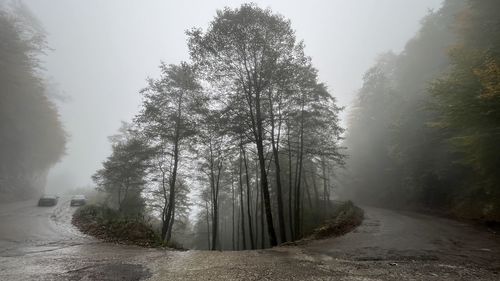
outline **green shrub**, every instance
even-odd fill
[[[323,225],[317,228],[313,231],[312,238],[316,239],[320,239],[335,236],[339,236],[349,232],[361,224],[364,216],[364,213],[362,209],[354,205],[350,200],[341,204],[336,207],[331,218],[325,221]]]
[[[105,206],[91,205],[87,205],[79,208],[74,213],[72,222],[76,226],[83,232],[95,237],[109,242],[113,242],[153,247],[162,245],[160,237],[153,227],[146,222],[142,216],[125,216],[115,210]]]

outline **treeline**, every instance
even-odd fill
[[[500,138],[500,55],[500,1],[482,0],[455,1],[447,0],[440,10],[431,13],[423,19],[421,29],[415,37],[409,41],[401,54],[388,53],[381,56],[376,64],[365,73],[363,86],[357,96],[354,108],[351,112],[346,142],[351,157],[348,162],[349,176],[345,178],[346,192],[367,203],[385,206],[437,210],[463,217],[486,220],[500,221],[500,150],[498,146]]]
[[[154,214],[161,219],[161,238],[168,242],[175,240],[196,248],[223,249],[249,249],[262,248],[301,238],[330,213],[334,168],[342,166],[344,157],[339,144],[343,130],[339,126],[338,114],[340,110],[325,85],[318,81],[317,72],[304,52],[304,44],[296,39],[290,21],[279,15],[251,4],[245,4],[235,9],[226,8],[219,11],[207,30],[193,29],[187,32],[191,61],[173,65],[161,64],[161,77],[148,80],[148,85],[142,92],[143,104],[133,123],[124,127],[122,133],[112,138],[113,153],[93,177],[98,187],[109,194],[108,203],[131,215]],[[196,217],[192,222],[189,217],[193,197],[197,198],[195,208]]]
[[[13,2],[9,4],[0,4],[0,156],[0,201],[35,197],[41,193],[45,187],[45,179],[49,168],[57,162],[64,153],[66,138],[55,106],[48,97],[47,87],[42,75],[39,58],[46,49],[45,35],[43,29],[27,8],[20,2]]]

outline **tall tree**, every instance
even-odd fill
[[[112,154],[103,164],[103,168],[97,171],[92,177],[98,188],[108,194],[111,201],[110,206],[114,206],[121,214],[128,216],[134,216],[142,214],[144,210],[144,199],[142,196],[143,189],[145,188],[147,171],[149,167],[149,160],[151,156],[151,151],[144,140],[140,138],[137,134],[130,131],[130,126],[125,123],[121,130],[122,134],[111,137],[112,143]]]
[[[240,199],[240,218],[241,228],[242,240],[242,244],[244,251],[246,248],[246,234],[245,227],[244,208],[243,181],[242,176],[243,172],[242,163],[243,159],[242,158],[242,151],[240,148],[239,154],[238,167],[239,181],[238,179],[240,195],[239,197]]]
[[[0,135],[0,201],[34,197],[42,193],[45,186],[45,179],[49,169],[61,158],[65,151],[66,137],[57,109],[50,91],[44,78],[44,74],[40,61],[40,57],[47,49],[45,31],[26,6],[17,0],[9,5],[0,2],[0,59]]]
[[[247,213],[249,229],[249,237],[251,248],[251,249],[255,249],[255,244],[253,228],[252,224],[251,209],[251,194],[250,189],[251,191],[250,182],[250,177],[249,173],[247,156],[246,151],[244,146],[241,146],[241,148],[245,170],[246,187],[246,195]]]
[[[162,215],[162,226],[161,235],[162,239],[170,240],[171,228],[171,221],[175,212],[176,185],[180,161],[182,152],[189,149],[190,145],[189,140],[196,134],[197,110],[200,101],[199,97],[201,88],[197,81],[193,68],[186,63],[182,63],[179,65],[161,65],[161,78],[156,80],[149,79],[147,88],[142,91],[144,98],[142,109],[136,120],[143,130],[143,133],[156,145],[166,148],[164,152],[170,159],[168,181],[169,185],[168,196],[165,200]]]
[[[259,161],[261,186],[265,207],[269,238],[272,246],[277,245],[276,233],[274,227],[270,196],[268,176],[266,172],[266,157],[265,144],[267,137],[265,126],[267,126],[269,101],[264,97],[266,92],[277,83],[279,75],[281,75],[280,69],[298,56],[302,56],[302,44],[297,44],[290,22],[279,15],[274,14],[269,10],[264,10],[250,4],[245,4],[233,10],[228,8],[218,12],[216,17],[205,34],[200,30],[193,30],[189,32],[189,46],[192,58],[205,72],[208,80],[226,87],[231,98],[241,100],[246,106],[239,115],[245,119],[244,123],[250,132],[257,151]]]
[[[223,168],[226,161],[225,157],[227,153],[227,143],[225,131],[223,128],[223,118],[222,113],[218,110],[211,110],[207,108],[203,112],[203,116],[198,134],[199,145],[198,152],[202,159],[204,160],[201,166],[201,169],[205,174],[208,179],[210,189],[212,212],[212,243],[211,250],[216,250],[219,245],[217,243],[219,236],[219,197],[221,186],[221,179],[224,172]]]
[[[467,187],[464,193],[474,200],[465,199],[464,205],[478,213],[473,217],[478,215],[493,220],[500,220],[500,175],[498,169],[500,165],[500,153],[498,146],[500,139],[500,58],[500,19],[495,11],[500,10],[500,2],[488,0],[484,1],[471,0],[467,8],[463,10],[456,24],[459,37],[457,46],[450,50],[451,70],[440,77],[432,85],[430,91],[435,98],[435,109],[439,113],[433,126],[445,131],[447,140],[459,158],[459,163],[470,169],[470,173],[465,180]],[[487,208],[477,207],[487,205]]]

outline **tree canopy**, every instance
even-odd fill
[[[21,2],[16,2],[9,6],[0,6],[0,83],[1,87],[0,94],[0,156],[0,193],[6,198],[27,198],[42,194],[45,183],[45,178],[49,168],[59,160],[65,151],[66,137],[55,104],[50,100],[40,63],[40,57],[46,49],[45,33],[35,18]]]
[[[445,1],[443,7],[425,17],[418,35],[410,40],[401,54],[386,54],[366,73],[363,86],[359,92],[351,115],[346,144],[351,157],[348,162],[350,173],[346,180],[346,187],[360,198],[373,204],[396,207],[432,208],[460,216],[486,220],[500,220],[499,182],[498,169],[500,156],[497,149],[499,116],[498,88],[499,82],[499,39],[500,21],[494,11],[499,10],[498,1],[465,1]]]

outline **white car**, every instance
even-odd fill
[[[71,198],[70,205],[71,206],[81,206],[86,204],[87,198],[83,195],[75,195]]]

